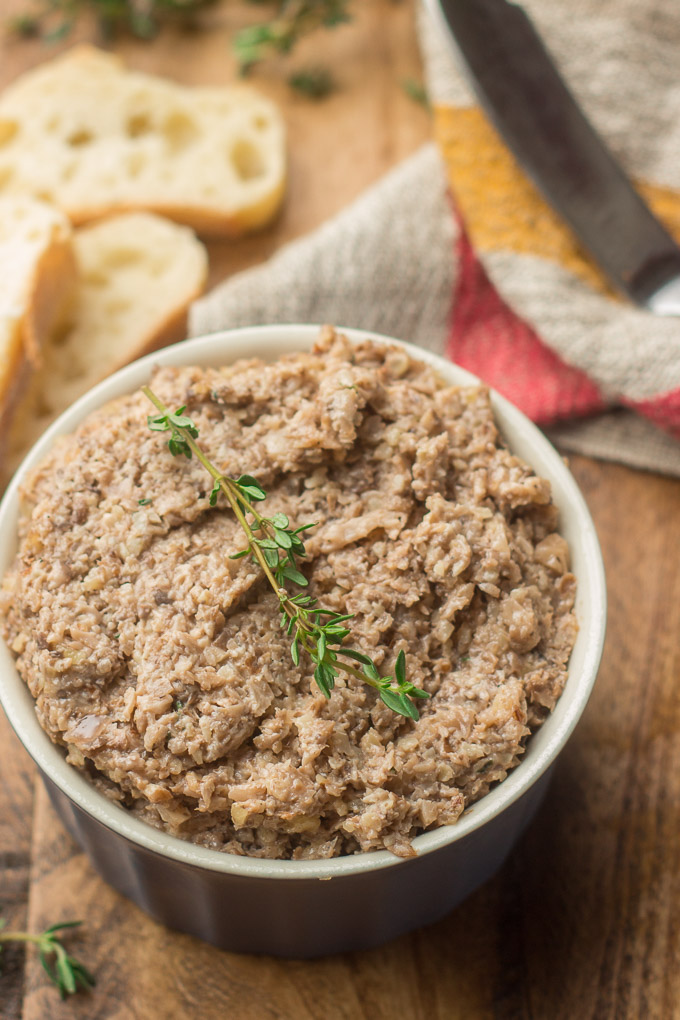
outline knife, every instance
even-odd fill
[[[632,300],[659,315],[680,315],[680,247],[648,208],[600,137],[596,133],[562,79],[531,20],[520,6],[507,0],[425,0],[443,32],[447,34],[468,75],[480,103],[504,141],[551,206],[559,213],[616,288]]]

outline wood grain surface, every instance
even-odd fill
[[[98,978],[96,991],[60,1003],[32,954],[9,950],[0,980],[1,1020],[214,1020],[487,1020],[630,1020],[680,1017],[680,482],[575,457],[572,466],[593,513],[603,546],[610,598],[609,631],[601,673],[586,714],[558,764],[545,805],[500,873],[445,920],[373,951],[303,963],[229,954],[160,927],[103,884],[59,825],[21,747],[0,715],[0,911],[13,925],[37,929],[60,920],[83,916],[87,926],[69,942]],[[284,82],[287,65],[275,61],[262,70],[257,83],[285,107],[291,139],[291,186],[285,209],[274,227],[254,238],[211,248],[213,281],[264,258],[286,240],[303,233],[334,213],[428,136],[427,115],[402,93],[401,79],[419,74],[411,3],[361,0],[356,23],[308,42],[294,63],[320,57],[334,68],[341,90],[318,105],[289,95]],[[229,32],[258,9],[231,1],[208,16],[208,30],[188,36],[168,32],[149,46],[130,42],[119,47],[132,64],[197,84],[228,81],[233,72],[227,44]],[[0,86],[47,56],[41,44],[0,41]],[[23,0],[2,1],[2,13],[21,7]]]

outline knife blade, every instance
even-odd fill
[[[633,301],[661,315],[680,315],[680,247],[649,209],[574,99],[526,12],[511,0],[427,0],[428,6],[452,44],[489,119],[543,196],[566,222],[616,288]]]

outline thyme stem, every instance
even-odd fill
[[[39,934],[33,934],[21,931],[8,931],[3,929],[4,921],[0,917],[0,952],[4,943],[21,943],[35,945],[38,950],[41,964],[50,980],[57,988],[62,998],[75,993],[80,989],[89,989],[95,986],[95,979],[84,966],[67,953],[57,932],[77,927],[83,922],[73,921],[52,925]]]
[[[247,539],[247,548],[231,558],[249,555],[259,565],[278,599],[281,616],[281,627],[292,637],[291,656],[295,665],[299,665],[299,648],[303,649],[315,665],[314,677],[321,691],[328,699],[339,671],[364,683],[376,690],[384,703],[395,712],[413,719],[419,718],[413,699],[428,698],[428,694],[406,678],[404,652],[400,650],[395,663],[394,676],[381,676],[370,656],[342,643],[351,633],[344,625],[352,617],[319,607],[316,600],[302,593],[291,595],[285,585],[292,583],[305,588],[309,582],[299,570],[296,557],[304,557],[306,553],[301,533],[316,525],[307,524],[293,530],[285,514],[276,514],[271,518],[264,517],[252,503],[266,499],[266,492],[250,474],[234,479],[220,472],[197,443],[198,430],[193,420],[184,414],[185,406],[173,413],[147,385],[141,389],[160,414],[148,416],[148,425],[154,431],[170,432],[168,447],[173,455],[195,456],[212,478],[214,483],[209,502],[214,507],[220,492],[224,495]],[[346,662],[347,658],[360,662],[362,670]]]
[[[259,546],[255,543],[255,537],[239,504],[239,500],[246,506],[246,510],[254,515],[256,520],[261,524],[262,518],[231,480],[220,473],[205,455],[192,436],[186,429],[182,429],[182,433],[189,448],[223,492],[248,539],[251,551],[256,557],[265,575],[278,595],[279,588]],[[143,386],[142,391],[163,415],[170,412],[149,387]]]

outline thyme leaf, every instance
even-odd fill
[[[151,431],[170,432],[167,444],[172,456],[196,457],[214,480],[208,503],[215,507],[221,495],[225,498],[245,534],[246,548],[230,556],[233,560],[248,556],[262,570],[279,601],[281,629],[292,639],[290,651],[292,662],[298,667],[303,652],[314,666],[314,679],[323,696],[329,699],[340,671],[376,689],[383,703],[394,712],[408,718],[418,719],[418,711],[414,699],[426,699],[430,695],[407,679],[405,654],[401,649],[396,658],[393,675],[382,676],[370,656],[342,643],[352,634],[344,624],[353,618],[352,614],[342,614],[318,605],[317,600],[303,592],[291,593],[290,586],[305,588],[309,582],[299,567],[307,552],[302,535],[317,524],[307,523],[294,528],[286,515],[281,512],[267,518],[252,504],[266,500],[267,492],[252,475],[246,474],[234,479],[220,472],[196,442],[199,434],[194,421],[184,414],[185,405],[171,412],[148,386],[141,389],[159,412],[146,418]],[[361,665],[361,670],[351,663],[355,661]]]
[[[94,17],[100,36],[106,40],[125,32],[143,40],[151,40],[165,24],[173,23],[193,27],[197,15],[204,9],[216,3],[216,0],[144,0],[144,4],[136,0],[34,0],[29,10],[11,19],[9,25],[11,30],[23,37],[39,36],[48,43],[54,43],[70,35],[84,15]]]
[[[13,942],[35,945],[39,955],[40,962],[49,979],[57,988],[62,999],[69,995],[74,994],[80,989],[87,990],[93,988],[96,982],[91,973],[73,957],[68,954],[61,940],[60,932],[80,926],[82,921],[70,921],[51,925],[42,932],[34,935],[21,931],[4,931],[5,921],[0,917],[0,953],[4,944]]]
[[[270,53],[286,54],[290,52],[301,38],[317,27],[331,28],[350,20],[350,0],[278,0],[276,17],[268,21],[245,28],[236,34],[233,41],[233,48],[243,75]]]
[[[93,17],[102,39],[107,40],[122,34],[128,34],[145,41],[152,40],[165,25],[173,24],[192,29],[197,23],[197,16],[205,9],[216,4],[217,0],[33,0],[28,9],[9,20],[9,27],[14,33],[25,38],[37,36],[50,43],[58,42],[71,34],[82,18]],[[289,53],[303,36],[318,26],[330,28],[350,19],[349,9],[351,0],[277,0],[273,19],[247,27],[234,35],[233,48],[243,73],[271,53]],[[261,0],[250,0],[255,4]]]
[[[288,84],[295,91],[313,100],[319,100],[326,97],[335,90],[335,82],[329,70],[323,67],[310,67],[291,73],[288,78]]]
[[[401,86],[405,94],[415,102],[427,109],[430,107],[429,99],[425,87],[423,83],[413,78],[406,78],[401,81]]]

